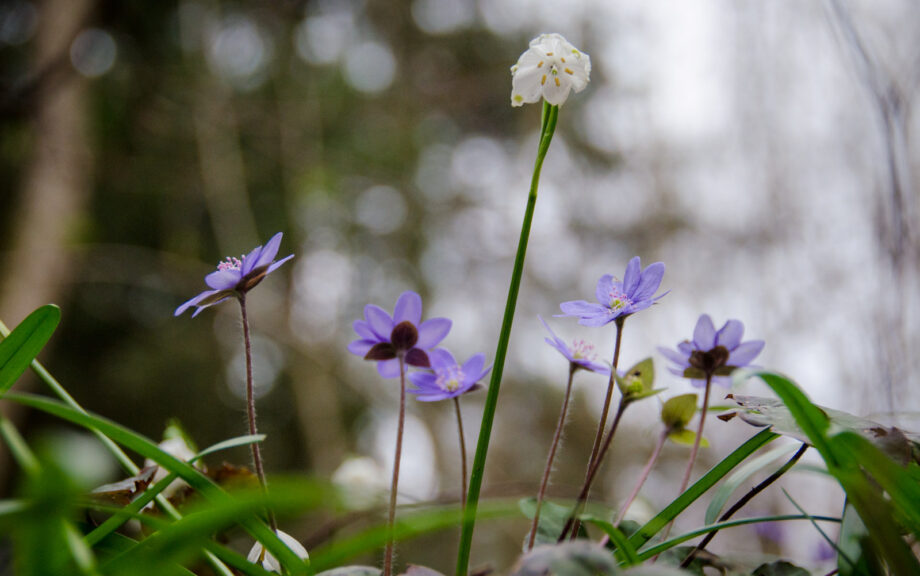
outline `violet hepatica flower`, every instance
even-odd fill
[[[218,304],[231,297],[241,297],[257,285],[267,276],[294,256],[290,255],[276,262],[274,259],[279,249],[283,234],[279,232],[273,236],[265,246],[259,246],[240,258],[229,257],[217,266],[217,270],[205,276],[205,282],[212,289],[203,292],[179,306],[174,313],[178,316],[192,306],[196,307],[193,317],[208,307]]]
[[[731,380],[729,376],[735,369],[748,366],[763,349],[765,342],[761,340],[742,341],[744,329],[743,323],[734,319],[729,320],[717,332],[709,315],[704,314],[699,318],[695,328],[692,341],[684,341],[678,344],[677,350],[659,347],[659,351],[677,366],[668,368],[674,374],[691,379],[694,386],[701,387],[705,385],[705,378],[711,377],[712,383],[727,387],[731,387]]]
[[[589,302],[583,300],[563,302],[560,307],[564,314],[558,316],[578,316],[580,324],[587,326],[603,326],[619,318],[623,318],[649,307],[668,293],[654,296],[660,285],[665,269],[664,263],[658,262],[654,263],[642,270],[640,257],[636,256],[629,261],[622,282],[609,275],[602,276],[596,285],[596,295],[597,303]]]
[[[549,333],[552,338],[545,338],[545,342],[557,350],[569,361],[571,366],[575,369],[582,369],[607,375],[610,375],[610,368],[603,364],[594,362],[596,356],[593,345],[581,340],[575,340],[571,346],[557,336],[541,316],[538,316],[541,322]]]
[[[385,310],[371,303],[364,308],[364,320],[355,321],[353,328],[360,338],[347,345],[349,351],[366,359],[378,362],[377,369],[383,378],[391,378],[400,376],[399,357],[403,358],[406,364],[426,368],[430,367],[428,352],[444,339],[452,326],[452,322],[445,318],[433,318],[421,323],[422,309],[422,299],[416,292],[406,291],[398,297],[392,318]]]
[[[409,377],[416,388],[407,391],[416,395],[419,401],[436,401],[453,398],[481,387],[478,383],[492,369],[485,367],[485,354],[475,354],[461,366],[449,351],[442,349],[435,349],[430,351],[429,356],[432,373],[422,372],[413,373]]]

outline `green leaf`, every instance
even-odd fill
[[[631,566],[640,563],[636,550],[630,545],[627,538],[621,531],[610,522],[588,515],[582,515],[580,519],[584,522],[592,524],[602,529],[608,536],[610,540],[616,547],[619,554],[623,556],[623,561],[627,566]]]
[[[769,564],[763,564],[754,570],[751,576],[811,576],[808,571],[785,561],[777,561]]]
[[[544,500],[541,505],[540,517],[535,538],[535,545],[556,543],[572,512],[572,508]],[[532,520],[536,511],[536,498],[529,497],[518,500],[518,505],[522,513],[528,518]],[[580,526],[579,537],[587,537],[587,532]],[[524,539],[524,550],[526,551],[529,538]]]
[[[870,441],[891,457],[905,464],[911,459],[913,448],[920,446],[920,436],[893,428],[888,428],[879,423],[844,412],[821,406],[814,406],[830,420],[830,434],[847,430],[855,432]],[[770,426],[774,432],[805,442],[809,442],[808,435],[800,428],[790,410],[779,399],[737,395],[729,396],[743,409],[734,411],[746,422],[757,427]]]
[[[29,366],[51,337],[60,321],[61,315],[60,310],[57,306],[49,304],[41,307],[33,312],[26,318],[5,338],[0,343],[0,398],[4,395]]]
[[[754,452],[779,436],[767,430],[762,430],[717,464],[695,483],[673,501],[664,509],[630,537],[629,542],[634,548],[638,549],[642,546],[696,500]]]
[[[672,432],[668,435],[668,439],[678,444],[692,446],[695,442],[696,436],[696,432],[688,429],[683,429]],[[710,445],[707,439],[703,437],[700,443],[700,447],[707,447]]]
[[[696,413],[698,397],[694,392],[673,397],[664,402],[661,413],[661,417],[662,421],[668,429],[679,430],[683,430]]]
[[[163,451],[152,441],[122,426],[100,416],[80,411],[49,399],[34,395],[9,393],[7,398],[92,430],[97,430],[112,440],[174,472],[208,500],[217,503],[225,503],[232,502],[232,498],[221,488],[189,464]],[[240,523],[257,539],[289,570],[295,574],[308,574],[309,566],[294,554],[264,522],[252,519],[245,519]]]
[[[644,393],[652,390],[654,382],[655,375],[653,359],[649,357],[637,363],[624,372],[624,376],[614,374],[618,386],[623,396],[631,396]]]
[[[745,464],[736,472],[729,477],[723,485],[719,487],[713,496],[705,516],[705,524],[711,524],[717,520],[721,511],[731,494],[741,486],[751,476],[780,458],[797,449],[797,446],[791,444],[777,447],[751,460]]]
[[[556,545],[548,545],[536,547],[520,558],[511,572],[511,576],[614,576],[620,573],[612,555],[606,550],[597,546],[594,542],[582,540],[575,540]]]

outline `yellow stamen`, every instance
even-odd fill
[[[562,63],[565,63],[566,61],[564,57],[561,57],[560,59]]]
[[[560,81],[557,76],[557,78],[554,78],[556,86],[559,87],[561,86]]]
[[[564,70],[567,74],[571,75],[575,74],[574,73],[571,69],[567,68],[564,69]]]
[[[543,64],[544,66],[544,61],[541,60],[538,64],[538,68],[542,68]]]
[[[542,76],[541,85],[545,85],[546,80],[547,78],[547,76],[545,74]]]
[[[547,52],[546,55],[547,56],[549,57],[553,56],[553,52]]]

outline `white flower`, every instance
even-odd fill
[[[269,552],[265,550],[260,542],[256,542],[253,546],[248,555],[247,560],[251,563],[256,563],[266,570],[274,572],[281,573],[281,566],[277,559]],[[277,535],[285,545],[300,558],[305,560],[309,558],[307,551],[298,541],[288,534],[278,529]]]
[[[158,444],[159,449],[180,460],[187,462],[196,456],[196,453],[192,450],[184,439],[180,437],[172,437]],[[152,485],[162,480],[168,475],[170,471],[160,466],[154,461],[150,459],[146,459],[144,463],[144,467],[159,466],[156,471],[150,485]],[[189,486],[183,479],[177,479],[164,489],[162,493],[165,497],[170,498],[176,494],[179,490]],[[152,508],[153,504],[152,502],[147,505],[146,509]],[[194,466],[198,467],[197,462]]]
[[[531,41],[528,50],[523,53],[511,70],[513,76],[511,101],[513,106],[518,106],[539,101],[542,96],[549,104],[559,106],[565,102],[571,89],[578,93],[588,85],[591,68],[590,57],[577,49],[559,34],[544,34]]]

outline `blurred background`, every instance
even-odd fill
[[[455,326],[444,344],[460,358],[494,352],[537,143],[540,105],[511,109],[509,68],[539,32],[560,32],[593,59],[591,84],[564,105],[546,163],[486,473],[485,496],[534,495],[564,391],[567,362],[543,342],[542,314],[562,337],[594,341],[601,360],[612,356],[614,328],[584,329],[572,319],[550,319],[564,300],[593,299],[595,282],[605,272],[621,276],[631,256],[667,265],[661,304],[626,321],[621,366],[653,354],[667,396],[691,391],[689,385],[668,374],[656,349],[690,337],[698,314],[743,320],[749,337],[768,341],[758,363],[791,375],[817,403],[916,430],[920,386],[918,282],[918,118],[913,113],[920,76],[920,5],[909,0],[794,2],[564,0],[216,1],[6,0],[0,10],[0,318],[12,328],[39,304],[59,303],[64,321],[41,360],[84,406],[155,439],[175,416],[202,447],[245,432],[239,309],[230,302],[197,316],[172,317],[175,307],[205,288],[202,277],[227,255],[241,255],[283,230],[281,255],[297,255],[250,295],[260,422],[269,473],[334,477],[371,496],[391,467],[399,386],[344,350],[368,301],[390,310],[401,291],[414,289],[424,297],[425,315],[452,317]],[[452,406],[410,402],[401,489],[406,502],[458,497],[458,450]],[[651,450],[658,430],[658,401],[646,401],[628,414],[594,494],[613,508],[624,499]],[[583,473],[606,384],[602,376],[578,376],[574,402],[551,493],[574,497]],[[100,484],[120,478],[117,466],[85,433],[3,403],[30,441],[49,446]],[[763,532],[741,528],[717,538],[710,549],[751,554],[780,551],[805,566],[822,567],[821,538],[812,528]],[[506,570],[517,554],[528,523],[516,520],[478,524],[472,562]],[[689,450],[671,445],[634,507],[635,518],[655,512],[674,497]],[[446,531],[400,546],[400,558],[447,572],[454,565],[457,531]],[[826,478],[794,473],[785,483],[813,514],[839,514],[842,496]],[[754,429],[712,419],[698,471],[722,457]],[[462,399],[470,451],[474,450],[484,393]],[[323,517],[291,521],[290,531],[311,546],[323,539]],[[750,506],[752,514],[790,510],[785,498],[763,496]],[[18,476],[4,449],[0,467],[2,494],[11,494]],[[701,524],[701,510],[691,512],[674,533]],[[245,465],[249,453],[241,448],[225,458]],[[40,390],[39,383],[25,378],[16,388]],[[752,382],[743,393],[767,393]]]

